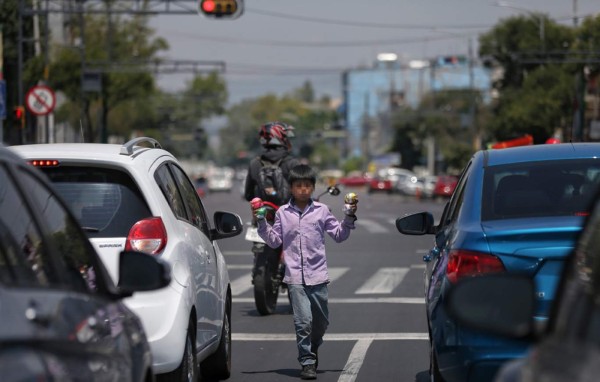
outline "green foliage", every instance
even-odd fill
[[[574,97],[573,76],[557,66],[540,67],[528,75],[520,89],[506,89],[502,94],[497,104],[496,117],[488,125],[489,130],[498,142],[527,134],[531,134],[534,138],[534,143],[543,143],[556,129],[567,125],[565,117],[573,114],[572,101]]]
[[[598,64],[586,63],[587,52],[594,53],[600,46],[600,17],[587,18],[578,29],[561,25],[543,16],[545,36],[544,52],[540,50],[539,22],[541,15],[526,17],[514,17],[500,22],[489,32],[480,37],[480,55],[492,56],[502,68],[504,76],[496,85],[499,96],[492,105],[493,118],[487,125],[490,141],[500,141],[528,134],[534,136],[534,143],[542,143],[558,129],[569,131],[573,123],[577,93],[577,79],[584,66],[589,74],[593,75],[598,72]],[[571,64],[567,62],[574,59],[580,62]],[[550,60],[557,57],[565,61]]]
[[[342,170],[343,170],[345,174],[347,174],[352,171],[362,171],[366,168],[367,164],[366,158],[362,157],[358,157],[354,156],[349,158],[343,162],[342,166]]]
[[[82,55],[76,46],[56,47],[50,69],[50,85],[67,96],[69,102],[63,105],[63,109],[74,110],[79,107],[79,112],[67,113],[59,111],[57,115],[67,118],[56,122],[67,122],[74,126],[84,125],[86,141],[104,140],[108,133],[117,134],[128,137],[134,128],[151,122],[148,117],[154,115],[141,105],[151,104],[151,99],[157,93],[153,75],[142,70],[127,73],[111,71],[101,74],[102,89],[99,93],[82,92],[81,81]],[[112,63],[139,62],[138,67],[148,60],[155,59],[158,52],[167,49],[168,45],[164,39],[152,37],[153,32],[147,25],[147,18],[141,16],[125,17],[113,16],[110,20],[105,16],[94,16],[86,15],[85,20],[85,60],[89,62],[108,62]],[[74,27],[70,31],[75,39],[82,35],[81,30]],[[128,106],[134,106],[126,112],[121,111]],[[112,116],[113,109],[120,118]]]
[[[488,32],[479,36],[479,55],[483,57],[491,57],[502,66],[504,74],[495,87],[499,89],[504,89],[508,87],[519,87],[522,83],[527,72],[534,70],[543,63],[524,63],[519,59],[519,55],[525,55],[529,58],[544,59],[546,52],[567,50],[574,43],[574,33],[572,29],[557,23],[540,14],[541,15],[519,16],[504,19]],[[543,18],[544,27],[544,40],[540,42],[540,23]]]
[[[417,110],[405,109],[395,113],[392,120],[394,135],[391,151],[400,153],[402,160],[402,167],[412,169],[416,166],[425,164],[426,148],[427,139],[433,138],[448,167],[457,168],[468,161],[473,151],[472,141],[475,134],[474,127],[480,125],[483,121],[483,114],[473,112],[472,108],[479,108],[483,103],[480,93],[467,90],[452,90],[435,91],[424,96]],[[470,117],[476,117],[476,125],[471,122]]]

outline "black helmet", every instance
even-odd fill
[[[294,137],[294,132],[293,134],[294,127],[282,122],[277,121],[273,122],[269,122],[261,126],[259,134],[260,140],[261,145],[266,146],[285,146],[288,150],[291,149],[291,143],[288,138]]]

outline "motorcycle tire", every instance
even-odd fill
[[[275,265],[278,265],[279,260],[277,254],[267,253],[270,251],[265,251],[265,253],[257,254],[255,269],[253,280],[255,305],[260,315],[271,315],[275,310],[279,293],[279,284],[275,285],[274,281],[276,278],[277,267],[273,264],[274,261],[278,262]]]

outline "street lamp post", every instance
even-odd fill
[[[509,8],[524,12],[528,14],[533,17],[538,19],[539,35],[542,52],[545,52],[545,28],[544,15],[540,13],[526,8],[520,7],[508,2],[504,1],[495,1],[492,5],[500,7]]]

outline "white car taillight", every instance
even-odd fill
[[[132,227],[129,232],[126,243],[125,250],[132,250],[142,252],[149,254],[156,255],[165,248],[167,241],[167,233],[161,218],[159,217],[154,217],[137,221]]]

